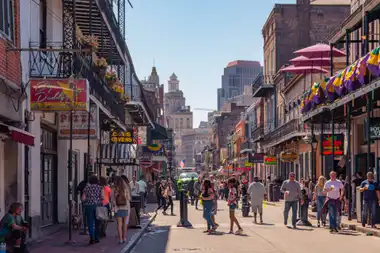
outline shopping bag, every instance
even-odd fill
[[[108,213],[108,208],[103,206],[99,206],[97,207],[96,208],[96,219],[102,221],[108,221],[109,218]]]
[[[265,199],[263,202],[263,208],[266,208],[267,206],[267,201]]]

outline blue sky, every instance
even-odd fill
[[[234,60],[257,60],[263,63],[263,42],[261,32],[262,27],[275,3],[295,3],[295,0],[131,0],[134,8],[126,7],[126,33],[127,43],[131,52],[135,67],[139,78],[143,79],[149,75],[154,61],[160,78],[160,82],[164,84],[167,91],[167,80],[174,71],[180,80],[180,86],[186,97],[186,103],[193,108],[202,108],[217,109],[217,90],[221,85],[221,76],[227,63]],[[196,128],[201,120],[207,120],[207,111],[194,111],[194,126]]]

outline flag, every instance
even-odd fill
[[[184,168],[185,166],[185,160],[181,160],[180,165],[181,168]]]
[[[379,66],[380,58],[380,47],[377,48],[371,51],[369,55],[370,55],[367,61],[367,65],[368,69],[374,76],[379,77],[380,75],[380,70]]]

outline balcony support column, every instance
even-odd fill
[[[323,149],[323,143],[324,127],[324,121],[322,117],[321,119],[321,125],[320,140],[319,144],[320,152],[320,161],[321,171],[321,175],[327,176],[326,175],[326,169],[323,162],[324,162]]]

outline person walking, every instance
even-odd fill
[[[216,221],[216,218],[218,206],[218,192],[216,188],[215,189],[215,184],[214,186],[212,182],[211,185],[214,191],[214,195],[213,204],[211,215],[212,220],[215,226],[215,230],[216,229],[220,226],[219,225]]]
[[[171,216],[174,216],[174,211],[173,213],[174,206],[172,196],[173,192],[172,183],[171,181],[169,182],[168,182],[165,189],[164,196],[167,201],[167,203],[164,209],[163,214],[166,215],[168,214],[166,212],[170,205],[171,209]]]
[[[326,194],[324,190],[324,186],[326,182],[326,178],[324,176],[320,176],[316,185],[314,188],[313,201],[315,201],[317,205],[317,225],[319,228],[322,222],[322,226],[325,226],[326,224],[326,213],[324,212],[322,212],[324,204],[325,204],[326,200]]]
[[[191,206],[192,205],[194,205],[195,196],[194,195],[194,187],[195,181],[194,177],[191,177],[191,180],[188,182],[187,189],[189,193]]]
[[[266,193],[265,186],[260,182],[258,177],[254,177],[254,178],[253,182],[249,185],[248,190],[248,195],[249,193],[251,203],[252,211],[254,214],[254,223],[257,223],[257,213],[259,213],[260,218],[260,222],[262,225],[263,221],[263,202],[265,198]]]
[[[296,228],[298,203],[301,197],[301,188],[299,182],[295,180],[295,174],[296,173],[292,172],[289,175],[289,179],[284,181],[280,189],[281,191],[284,195],[285,202],[284,211],[284,225],[287,226],[288,221],[288,217],[290,209],[292,209],[292,226],[294,229]]]
[[[130,214],[130,206],[131,194],[130,189],[125,182],[121,177],[116,177],[115,184],[112,198],[114,206],[115,211],[115,215],[117,223],[117,228],[119,239],[119,245],[127,241],[127,219]]]
[[[202,185],[201,177],[198,177],[198,179],[194,184],[194,191],[195,203],[195,207],[197,211],[198,209],[198,202],[200,197]]]
[[[362,182],[360,186],[360,190],[363,194],[363,201],[362,226],[364,227],[366,226],[368,217],[369,217],[370,223],[372,228],[376,228],[375,223],[376,225],[376,213],[377,205],[380,205],[380,190],[379,185],[378,183],[374,181],[374,176],[372,172],[368,172],[367,175],[367,179]]]
[[[212,220],[212,211],[214,195],[215,194],[211,184],[210,180],[207,179],[203,181],[203,185],[201,191],[202,200],[203,204],[203,217],[207,222],[207,228],[206,232],[210,234],[214,232],[216,228],[216,227]]]
[[[145,215],[146,211],[146,201],[147,185],[145,181],[144,180],[144,176],[142,175],[141,174],[140,179],[137,183],[138,185],[138,195],[140,195],[141,203],[142,210]]]
[[[111,208],[110,200],[112,191],[110,186],[107,183],[107,179],[104,177],[100,177],[99,182],[100,186],[104,187],[103,188],[104,193],[104,197],[102,202],[103,206],[107,208],[109,218],[112,219],[112,215]],[[102,237],[106,237],[106,232],[108,224],[108,221],[100,221],[100,236]]]
[[[157,213],[159,209],[164,208],[165,208],[166,204],[165,192],[166,188],[166,184],[165,180],[161,180],[159,186],[158,184],[157,194],[159,197],[159,204],[156,210]]]
[[[329,217],[330,228],[330,232],[338,232],[338,213],[341,207],[341,201],[343,194],[343,184],[341,181],[337,180],[337,175],[335,171],[331,171],[330,174],[330,180],[329,180],[325,183],[324,190],[327,194],[327,201]]]
[[[93,175],[89,178],[89,182],[83,190],[82,199],[84,203],[87,221],[88,229],[89,234],[90,238],[89,244],[99,243],[100,233],[100,221],[96,217],[96,208],[102,205],[102,201],[104,197],[104,191],[102,186],[100,186],[97,176]]]
[[[122,175],[120,176],[126,184],[127,187],[130,194],[130,198],[132,199],[130,184],[130,182],[127,176],[126,175]],[[129,222],[131,215],[131,208],[129,208],[128,213],[128,215],[126,219],[126,225],[128,229]]]
[[[235,232],[233,232],[234,223],[235,224],[236,224],[238,228],[238,229],[235,233],[236,234],[238,235],[242,233],[243,230],[240,225],[235,215],[235,211],[237,207],[238,203],[238,193],[236,187],[237,183],[235,178],[230,178],[228,181],[229,192],[228,201],[229,210],[230,224],[230,229],[229,233],[232,234]]]
[[[136,179],[135,175],[133,178],[132,176],[132,181],[130,183],[131,195],[134,196],[139,196],[139,185],[136,180]]]

